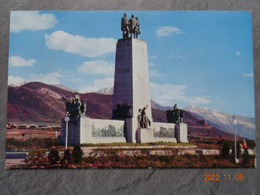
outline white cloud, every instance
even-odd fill
[[[8,78],[8,83],[12,85],[16,85],[18,86],[27,82],[34,82],[36,81],[48,84],[52,84],[52,85],[56,84],[60,84],[59,78],[63,78],[63,75],[58,72],[51,72],[53,73],[48,73],[44,74],[40,73],[41,74],[32,74],[27,78],[18,77],[10,75]]]
[[[101,89],[111,87],[114,85],[114,78],[110,77],[106,77],[108,78],[98,79],[94,80],[93,84],[83,85],[79,87],[79,91],[82,92],[95,92]]]
[[[14,33],[19,33],[23,31],[24,30],[29,30],[33,31],[40,30],[44,30],[52,27],[58,22],[53,14],[40,14],[39,11],[12,11],[11,14],[11,18],[10,31]]]
[[[96,60],[94,61],[86,61],[76,70],[80,73],[91,74],[111,75],[115,74],[114,73],[114,67],[115,67],[113,62],[109,62],[101,60]]]
[[[79,75],[69,74],[65,74],[64,77],[65,77],[67,81],[74,83],[78,83],[82,82],[82,79],[77,76]]]
[[[99,57],[107,53],[114,53],[116,48],[116,39],[112,38],[88,38],[81,36],[77,35],[73,35],[63,31],[56,31],[51,34],[45,34],[45,43],[47,47],[47,48],[57,50],[62,50],[66,52],[77,54],[80,54],[81,56],[92,57]]]
[[[63,77],[59,72],[51,72],[53,73],[41,74],[42,73],[38,74],[33,74],[30,76],[30,80],[35,81],[37,81],[49,84],[60,84],[59,79]]]
[[[165,106],[173,105],[175,103],[180,102],[187,103],[191,105],[202,104],[207,104],[211,103],[211,100],[207,97],[195,97],[187,96],[185,92],[185,91],[187,87],[184,85],[161,84],[152,83],[150,83],[151,91],[151,98],[158,103]]]
[[[28,67],[33,66],[36,62],[37,61],[33,59],[29,59],[27,60],[19,56],[12,56],[10,57],[9,58],[9,64],[10,66],[21,67]]]
[[[8,85],[12,85],[19,86],[27,82],[27,80],[21,77],[18,77],[10,75],[9,77],[8,75]]]
[[[157,37],[169,36],[170,35],[174,33],[175,34],[181,34],[181,30],[179,28],[171,26],[163,26],[159,28],[156,32]]]
[[[254,74],[252,73],[247,73],[242,76],[249,78],[253,78]]]
[[[239,56],[240,54],[239,50],[238,52],[237,50],[236,55]]]

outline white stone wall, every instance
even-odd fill
[[[125,126],[126,130],[125,128],[126,137],[126,141],[132,143],[136,143],[136,132],[137,126],[133,127],[133,124],[136,124],[133,122],[133,118],[128,118],[124,121],[126,122]]]
[[[185,123],[178,123],[180,124],[176,124],[176,129],[175,127],[176,131],[176,138],[178,142],[183,143],[188,143],[187,127],[187,124]]]
[[[147,129],[149,128],[143,129],[145,128],[139,128],[137,131],[137,139],[139,143],[157,142],[175,142],[175,143],[177,142],[175,137],[154,137],[153,132],[154,132],[153,129]]]
[[[86,117],[81,117],[83,118],[79,118],[69,121],[68,136],[68,144],[74,144],[93,143],[93,144],[100,143],[111,143],[126,142],[124,135],[124,121],[120,120],[111,120],[93,119]],[[108,128],[109,124],[113,126],[117,129],[122,129],[123,131],[123,132],[122,136],[118,136],[96,137],[92,135],[93,126],[96,128],[104,129],[102,128]],[[62,120],[61,139],[61,143],[65,144],[65,136],[66,124],[64,120]]]
[[[163,128],[169,131],[173,131],[173,135],[175,138],[176,134],[175,125],[174,123],[166,123],[158,122],[154,122],[153,121],[151,129],[152,128],[155,132],[159,132],[161,129],[162,128]]]
[[[92,126],[95,126],[95,128],[101,128],[99,129],[106,128],[110,125],[113,125],[117,129],[122,128],[124,131],[124,121],[120,120],[109,120],[97,119],[93,119],[86,117],[80,119],[80,143],[111,143],[122,142],[126,142],[124,135],[119,137],[93,137],[92,132]]]
[[[188,143],[187,134],[187,124],[183,123],[178,124],[168,123],[160,123],[156,122],[152,123],[152,127],[144,129],[145,128],[132,128],[132,124],[136,124],[133,118],[126,119],[126,126],[125,121],[121,120],[114,120],[92,119],[87,117],[83,117],[75,120],[70,120],[69,125],[68,143],[73,144],[94,143],[92,144],[101,143],[113,143],[126,142],[126,141],[134,143],[138,142],[142,143],[153,142],[161,142],[159,141],[168,142],[173,142]],[[93,131],[93,127],[102,129],[108,129],[109,124],[118,129],[123,130],[122,136],[102,136],[104,137],[93,136],[92,131]],[[162,128],[166,131],[172,132],[173,136],[171,137],[165,137],[155,136],[155,132],[159,132]],[[62,121],[61,143],[65,143],[65,121]],[[125,131],[124,128],[131,130]],[[124,131],[127,134],[124,135]]]
[[[142,108],[147,105],[148,105],[148,109],[146,110],[146,114],[151,121],[152,121],[151,103],[150,90],[149,78],[148,65],[147,46],[145,42],[145,41],[140,40],[136,39],[132,39],[132,52],[133,80],[133,109],[134,113],[133,117],[136,118],[138,114],[138,109]]]

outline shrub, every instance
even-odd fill
[[[80,164],[82,160],[83,151],[81,149],[79,145],[76,145],[73,149],[72,153],[72,157],[75,163]]]
[[[249,163],[249,158],[250,158],[247,150],[246,149],[242,156],[243,163],[244,165],[248,163]]]
[[[72,159],[72,157],[69,149],[67,149],[66,151],[65,149],[63,160],[62,158],[62,163],[63,165],[69,163],[71,163]]]
[[[52,166],[52,164],[56,164],[58,163],[56,162],[60,160],[59,153],[56,148],[54,149],[55,148],[51,149],[51,150],[48,156],[49,161]]]
[[[222,145],[224,142],[224,140],[221,140],[217,141],[218,146],[219,145]]]
[[[30,152],[29,153],[25,160],[26,164],[26,167],[29,168],[43,168],[49,164],[48,158],[46,157],[45,156],[45,152],[40,150],[36,150],[38,149],[34,150],[33,150]]]
[[[184,154],[184,157],[190,160],[191,158],[192,160],[192,155],[190,154]]]
[[[255,140],[246,140],[246,141],[248,148],[255,148],[256,147],[256,143]]]
[[[19,149],[24,148],[32,148],[30,147],[37,148],[50,148],[50,147],[59,145],[59,141],[56,137],[55,139],[51,138],[35,138],[24,140],[20,140],[13,138],[10,138],[6,139],[6,147],[8,150],[13,148],[16,147]]]
[[[229,156],[229,151],[230,147],[229,149],[229,144],[226,142],[225,141],[222,148],[221,157],[226,158]]]

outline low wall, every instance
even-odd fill
[[[163,123],[153,122],[151,128],[139,128],[137,131],[136,136],[137,142],[141,143],[154,142],[161,142],[159,141],[166,142],[171,142],[188,143],[187,130],[187,124],[183,123],[176,124],[172,123]]]
[[[86,117],[80,117],[82,118],[78,118],[70,120],[68,124],[68,144],[71,145],[89,143],[94,143],[92,144],[101,143],[111,143],[126,142],[126,140],[124,136],[124,121],[120,120],[109,120],[97,119],[93,119]],[[65,142],[66,122],[62,119],[61,132],[61,137],[60,141],[63,145]]]
[[[86,117],[83,117],[70,120],[68,124],[68,144],[72,145],[73,144],[94,143],[92,144],[103,143],[113,143],[126,142],[126,141],[135,143],[135,141],[140,143],[155,142],[173,142],[188,143],[187,134],[187,124],[183,123],[178,124],[170,123],[163,123],[153,122],[151,128],[139,128],[135,131],[132,132],[132,120],[127,120],[126,122],[123,120],[111,120],[97,119],[93,119]],[[64,120],[62,120],[61,137],[61,143],[65,144],[65,136],[66,124]]]
[[[168,138],[174,138],[175,136],[175,124],[173,123],[165,123],[153,122],[152,125],[151,129],[153,130],[153,136],[157,138],[163,138],[161,137]]]
[[[157,142],[175,142],[175,143],[177,142],[175,137],[174,136],[168,137],[158,137],[160,136],[156,137],[154,135],[156,131],[154,130],[156,129],[148,128],[150,129],[146,128],[139,128],[137,131],[137,142],[140,143]]]
[[[80,132],[81,136],[80,137],[80,143],[111,143],[122,142],[126,142],[126,140],[124,136],[124,121],[120,120],[111,120],[97,119],[93,119],[86,117],[82,118],[81,117]]]

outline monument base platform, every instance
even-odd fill
[[[70,145],[90,143],[92,144],[105,143],[123,143],[125,142],[138,143],[159,142],[188,143],[187,134],[187,124],[183,123],[176,124],[172,123],[165,123],[153,122],[150,128],[143,128],[133,127],[133,119],[131,118],[124,120],[114,120],[94,119],[87,117],[82,117],[71,119],[68,123],[68,144]],[[61,137],[60,141],[63,145],[65,143],[66,133],[66,122],[62,119],[61,126]]]

